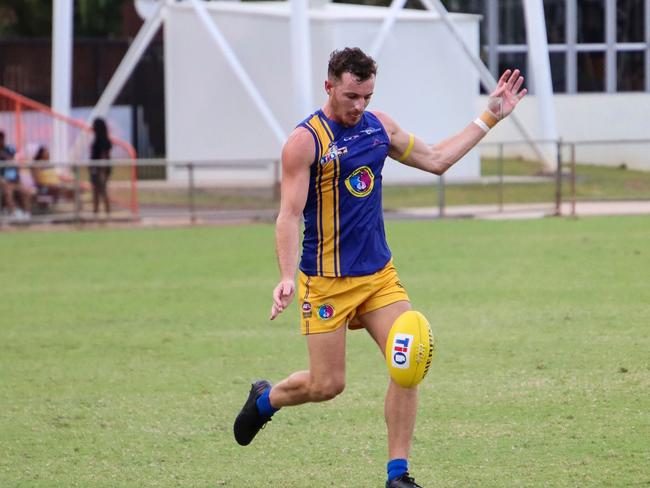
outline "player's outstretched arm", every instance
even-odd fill
[[[429,145],[413,135],[406,132],[391,118],[387,115],[382,113],[376,113],[382,122],[390,136],[391,142],[389,156],[407,165],[421,169],[438,175],[442,174],[459,160],[481,140],[490,129],[512,112],[518,103],[527,94],[527,89],[521,89],[524,79],[519,70],[506,70],[500,78],[494,91],[490,94],[486,111],[458,133],[434,145]]]
[[[299,247],[299,239],[301,216],[307,199],[310,173],[310,166],[314,156],[314,142],[310,133],[305,128],[297,128],[290,135],[282,151],[282,173],[280,210],[276,222],[276,250],[280,272],[280,280],[273,292],[273,302],[271,310],[270,319],[275,319],[279,313],[283,312],[293,299],[295,292],[295,275],[297,267]]]

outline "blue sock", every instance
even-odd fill
[[[267,417],[271,417],[274,413],[278,411],[279,409],[274,408],[270,403],[269,395],[272,388],[267,388],[257,400],[256,403],[259,412],[262,416]]]
[[[399,459],[394,459],[390,460],[387,464],[388,480],[389,481],[400,476],[408,471],[408,463],[407,459],[401,459],[397,458]]]

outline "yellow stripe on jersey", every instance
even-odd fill
[[[316,221],[317,241],[316,264],[317,273],[320,274],[321,255],[322,251],[321,246],[322,242],[321,233],[321,221],[320,212],[321,199],[320,192],[318,191],[318,182],[320,178],[320,160],[323,154],[323,146],[321,141],[319,135],[311,124],[312,119],[304,126],[307,127],[314,136],[316,143],[316,162],[315,160],[316,168],[315,187],[316,193]]]
[[[340,276],[339,237],[339,199],[338,190],[339,164],[338,155],[323,163],[322,158],[328,154],[333,136],[328,124],[315,115],[308,121],[308,125],[315,133],[319,141],[320,149],[319,159],[317,163],[316,189],[318,210],[317,215],[317,223],[319,243],[318,247],[317,266],[318,274],[324,276]]]
[[[340,219],[339,204],[340,197],[338,191],[338,183],[340,176],[340,161],[337,153],[334,163],[334,177],[333,184],[334,206],[334,230],[335,228],[334,239],[335,248],[334,257],[334,270],[335,276],[340,276],[341,272],[340,267]],[[320,119],[327,132],[332,141],[334,138],[333,133],[327,122]]]

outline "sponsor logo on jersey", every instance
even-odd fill
[[[401,369],[408,369],[410,365],[410,357],[409,353],[413,342],[413,336],[408,334],[398,333],[394,336],[392,347],[391,345],[392,366]]]
[[[332,161],[337,159],[341,155],[347,154],[348,150],[347,146],[340,148],[338,148],[335,142],[331,142],[328,148],[326,153],[321,157],[320,162],[321,165],[325,165]]]
[[[321,319],[326,320],[330,319],[334,314],[334,307],[330,304],[324,304],[320,306],[318,310],[318,314]]]
[[[374,175],[371,169],[367,166],[362,166],[349,175],[345,182],[347,188],[355,197],[364,197],[370,194],[374,186]]]

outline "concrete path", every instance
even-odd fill
[[[451,218],[470,218],[490,220],[519,219],[541,218],[555,215],[555,205],[551,203],[544,203],[540,204],[505,204],[502,209],[495,205],[452,206],[444,208],[444,217]],[[648,201],[617,201],[595,202],[577,202],[574,209],[570,203],[563,203],[561,213],[563,217],[576,216],[580,217],[602,215],[635,215],[646,214],[650,216],[650,200]],[[386,218],[406,218],[423,219],[440,218],[440,212],[438,207],[415,208],[401,209],[386,214]]]

